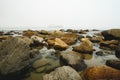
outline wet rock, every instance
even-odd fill
[[[117,47],[115,51],[115,56],[118,58],[120,58],[120,47]]]
[[[37,68],[44,66],[48,64],[47,60],[43,58],[44,59],[39,59],[35,61],[32,65],[32,67],[36,69]]]
[[[5,33],[3,31],[0,31],[0,36],[1,36]]]
[[[54,48],[60,50],[64,50],[68,48],[69,47],[65,42],[58,38],[57,39],[56,37],[55,42]]]
[[[104,66],[95,66],[97,67],[93,67],[89,68],[82,73],[82,75],[83,79],[88,80],[111,80],[111,79],[115,80],[119,80],[120,79],[119,74],[120,76],[120,70],[115,69],[110,67]]]
[[[90,41],[96,43],[94,42],[99,42],[103,41],[102,37],[96,36],[98,37],[94,37],[90,38]]]
[[[91,31],[98,31],[100,30],[94,29]]]
[[[63,29],[60,29],[60,31],[65,32],[67,30]]]
[[[35,58],[36,59],[41,58],[43,57],[39,54],[39,50],[37,49],[32,49],[30,52],[30,58]],[[34,60],[33,59],[33,61],[34,61]]]
[[[110,29],[112,30],[107,30],[102,32],[103,37],[104,35],[105,40],[111,40],[115,39],[120,40],[120,29]]]
[[[41,47],[46,44],[42,42],[44,42],[44,39],[41,37],[33,35],[32,37],[31,35],[31,40],[34,42],[29,46],[32,47],[36,47],[34,48],[39,47]]]
[[[82,53],[92,53],[93,51],[93,45],[91,41],[87,38],[82,38],[82,40],[80,41],[82,41],[80,45],[78,46],[73,47],[73,51],[76,51]]]
[[[80,35],[79,34],[78,39],[80,42],[82,38],[86,38],[84,36]]]
[[[114,68],[119,69],[120,71],[120,60],[107,60],[106,63],[106,65],[111,67]]]
[[[101,56],[114,55],[114,52],[113,51],[103,50],[102,51],[98,51],[97,50],[96,55]]]
[[[54,46],[55,42],[54,40],[47,40],[48,45],[50,46]]]
[[[56,71],[54,71],[49,74],[47,74],[43,76],[43,80],[60,80],[58,79],[63,80],[82,80],[82,79],[79,75],[75,70],[68,66],[62,66],[64,67],[60,67],[56,69],[54,70]]]
[[[23,31],[23,36],[28,36],[26,37],[32,38],[30,37],[34,35],[38,36],[39,35],[36,31],[30,30],[26,30],[28,31]]]
[[[54,31],[50,34],[56,38],[59,38],[64,35],[64,32],[57,30]]]
[[[117,40],[111,40],[109,41],[102,41],[100,44],[100,49],[102,47],[106,47],[111,49],[114,50],[115,50],[117,46],[119,43],[119,41]]]
[[[80,30],[79,33],[81,34],[85,34],[90,31],[88,30]]]
[[[45,35],[49,35],[51,33],[45,30],[42,30],[38,33]]]
[[[78,30],[68,29],[67,28],[66,32],[77,33],[78,33]]]
[[[45,47],[43,47],[40,51],[39,49],[40,54],[44,57],[50,56],[48,57],[52,56],[50,57],[54,56],[56,51],[53,49],[48,49]]]
[[[12,37],[3,42],[0,46],[0,54],[1,52],[0,57],[0,73],[4,75],[5,75],[17,72],[28,66],[29,66],[30,60],[31,60],[30,56],[30,52],[29,41],[28,43],[29,38],[25,37],[24,38],[22,37]]]
[[[2,42],[2,41],[7,39],[11,36],[0,36],[0,42]]]
[[[67,33],[63,35],[60,39],[64,41],[66,44],[71,45],[75,43],[76,43],[77,39],[77,34],[73,33]]]
[[[79,71],[81,71],[87,68],[87,65],[85,63],[81,54],[77,52],[71,51],[65,51],[61,53],[60,59],[61,65],[66,65],[70,66],[76,70]]]
[[[3,35],[14,35],[16,33],[13,31],[8,31],[10,32],[7,32]]]

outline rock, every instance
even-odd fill
[[[0,42],[2,42],[2,41],[7,39],[11,36],[0,36]]]
[[[30,52],[29,41],[28,43],[29,38],[25,37],[24,38],[22,37],[12,37],[8,39],[3,42],[2,43],[0,46],[0,73],[3,75],[5,75],[13,73],[20,71],[26,67],[29,66],[30,60],[31,60],[30,56]]]
[[[4,35],[14,35],[16,33],[14,31],[11,31],[4,33]]]
[[[94,42],[99,42],[103,41],[102,37],[96,36],[98,37],[94,37],[90,38],[90,41],[96,43]]]
[[[54,40],[47,40],[48,45],[50,46],[54,46],[55,42]]]
[[[31,35],[31,40],[34,42],[29,46],[32,47],[36,47],[34,48],[41,46],[41,47],[46,44],[42,43],[44,42],[44,39],[41,37],[33,35],[32,37]]]
[[[88,30],[80,30],[79,33],[81,34],[85,34],[90,31]]]
[[[57,30],[56,30],[51,33],[53,37],[54,36],[56,38],[60,38],[63,34],[64,36],[64,32]]]
[[[114,55],[114,52],[106,50],[101,50],[103,51],[98,51],[97,50],[96,55],[101,56]]]
[[[115,56],[118,58],[120,58],[120,47],[117,47],[115,51]]]
[[[47,60],[43,58],[44,59],[39,59],[35,61],[32,65],[33,68],[38,68],[44,66],[48,64]]]
[[[54,71],[49,74],[47,74],[43,76],[43,80],[82,80],[82,79],[79,75],[75,70],[68,66],[62,66],[64,67],[60,67],[58,68],[54,70],[56,71]]]
[[[75,43],[76,43],[77,39],[77,35],[74,33],[67,33],[63,35],[60,39],[64,41],[66,44],[71,45]]]
[[[89,68],[82,73],[82,75],[83,79],[88,80],[120,80],[119,74],[120,76],[120,70],[115,69],[110,67],[104,66],[95,66],[97,67],[93,67]]]
[[[112,30],[107,30],[102,32],[103,37],[104,35],[105,40],[111,40],[115,39],[120,40],[120,29],[110,29]]]
[[[84,36],[80,35],[79,34],[78,39],[80,42],[82,38],[86,38]]]
[[[45,30],[42,30],[38,33],[45,35],[49,35],[51,33]]]
[[[120,60],[107,60],[106,63],[106,65],[111,67],[114,68],[119,69],[120,71]]]
[[[60,29],[60,31],[65,32],[67,30],[63,29]]]
[[[55,42],[54,48],[60,50],[64,50],[68,48],[69,47],[65,42],[58,38],[57,39],[56,37]]]
[[[36,69],[37,74],[39,72],[48,72],[54,70],[55,68],[60,66],[59,61],[59,59],[55,56],[55,52],[57,52],[53,49],[48,49],[45,47],[39,51],[42,56],[42,57],[41,61],[39,58],[39,61],[35,61],[35,66],[34,66]],[[40,65],[40,63],[41,63],[41,64]]]
[[[117,46],[119,43],[119,41],[117,40],[111,40],[109,41],[104,41],[100,42],[100,49],[102,47],[106,47],[111,49],[114,50],[115,50]]]
[[[82,41],[80,45],[78,46],[73,47],[73,51],[76,51],[82,53],[92,53],[93,51],[93,46],[91,41],[87,38],[82,38],[81,41]]]
[[[81,71],[87,68],[87,66],[84,61],[82,55],[80,55],[80,53],[72,51],[65,51],[61,53],[60,59],[61,65],[66,65],[67,67],[67,65],[72,67],[73,68],[78,71]]]
[[[0,36],[1,36],[5,33],[3,31],[0,31]]]
[[[39,50],[37,49],[32,49],[30,52],[30,58],[35,58],[35,60],[39,58],[42,58],[41,54],[39,54]],[[33,59],[33,61],[34,61],[34,60]]]
[[[45,47],[43,47],[40,51],[39,49],[40,54],[44,57],[50,56],[48,57],[52,56],[50,57],[54,56],[56,51],[53,49],[48,49]]]
[[[23,31],[23,36],[28,36],[26,37],[32,38],[30,37],[34,35],[38,36],[39,35],[36,31],[30,30],[26,30],[28,31]]]
[[[100,30],[94,29],[91,30],[94,31],[98,31]]]

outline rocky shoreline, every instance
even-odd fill
[[[0,80],[120,80],[120,76],[119,78],[120,72],[120,29],[113,29],[101,31],[95,29],[93,30],[76,30],[68,29],[66,30],[63,29],[59,30],[55,30],[51,31],[43,30],[37,30],[13,31],[3,32],[5,31],[0,31]]]

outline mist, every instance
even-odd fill
[[[120,4],[120,0],[0,0],[0,30],[13,29],[17,30],[18,29],[59,29],[63,28],[64,29],[69,29],[67,28],[76,29],[107,29],[116,28],[120,28]]]

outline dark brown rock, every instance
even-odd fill
[[[107,60],[106,63],[106,65],[111,67],[114,68],[119,69],[120,71],[120,60]]]
[[[112,30],[107,30],[102,32],[102,34],[106,40],[111,40],[115,39],[120,40],[120,29],[110,29]]]

